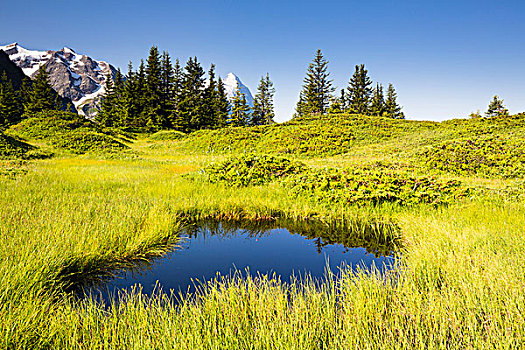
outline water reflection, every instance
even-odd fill
[[[399,246],[399,229],[396,225],[386,222],[371,222],[336,223],[281,221],[221,221],[207,220],[195,222],[187,226],[182,236],[181,248],[157,260],[141,273],[124,272],[119,277],[109,282],[103,289],[105,295],[114,294],[121,289],[128,289],[137,284],[141,284],[144,293],[151,294],[156,286],[160,285],[164,291],[193,291],[195,280],[203,281],[212,279],[219,274],[224,276],[233,272],[248,269],[253,273],[274,274],[285,281],[292,276],[308,274],[315,278],[322,278],[327,266],[334,272],[343,264],[368,269],[373,265],[383,271],[390,268],[394,261],[393,253]]]

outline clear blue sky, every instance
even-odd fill
[[[28,49],[57,49],[67,46],[98,59],[105,60],[125,70],[130,59],[135,63],[146,56],[152,44],[185,62],[188,57],[196,55],[206,70],[214,62],[221,77],[232,71],[254,92],[261,75],[269,72],[277,90],[275,101],[278,122],[291,118],[308,63],[312,60],[315,50],[321,48],[329,62],[331,77],[338,88],[346,87],[355,65],[361,63],[366,65],[374,82],[393,83],[408,119],[441,120],[465,116],[478,109],[484,112],[493,94],[499,94],[511,112],[525,111],[525,1],[446,0],[442,1],[363,0],[359,1],[287,1],[227,0],[205,1],[198,0],[176,1],[22,1],[0,0],[0,45],[16,41]]]

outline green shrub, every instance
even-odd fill
[[[525,174],[525,140],[522,138],[517,138],[510,136],[497,136],[490,135],[486,136],[466,138],[444,142],[441,145],[432,147],[419,154],[419,158],[427,168],[445,172],[463,175],[469,175],[476,174],[490,176],[511,178],[514,177],[523,177]]]
[[[119,133],[116,129],[107,129],[105,133],[95,124],[81,116],[69,112],[53,111],[39,113],[30,118],[24,120],[20,123],[11,127],[8,131],[11,134],[26,139],[43,140],[55,147],[67,150],[75,154],[94,153],[111,153],[127,149],[128,147],[115,139],[111,135],[116,135],[121,137],[132,136]],[[40,152],[33,157],[39,158],[44,157],[46,153]]]
[[[35,147],[28,144],[24,142],[17,140],[14,138],[6,135],[0,132],[0,159],[11,159],[24,158],[28,152],[36,149]]]
[[[291,161],[285,158],[277,157],[269,155],[242,155],[237,157],[233,157],[221,162],[206,167],[203,171],[208,180],[213,183],[225,183],[231,186],[242,186],[259,185],[294,174],[304,171],[305,165],[299,162]]]
[[[177,140],[181,139],[186,136],[183,132],[172,130],[165,130],[152,134],[149,138],[149,139],[157,141],[166,141]]]
[[[55,138],[52,142],[53,145],[59,148],[64,149],[76,154],[92,153],[115,152],[129,149],[129,147],[104,134],[83,130],[78,130],[68,133],[62,134]]]
[[[322,201],[328,203],[362,204],[367,203],[377,204],[388,203],[396,203],[400,205],[408,205],[428,203],[437,205],[450,203],[469,194],[470,190],[462,187],[460,181],[439,181],[431,177],[423,176],[417,176],[405,171],[396,171],[380,168],[375,170],[364,168],[353,168],[344,170],[334,169],[311,170],[291,177],[286,180],[285,184],[290,190],[291,194],[311,197],[315,201]]]
[[[18,124],[10,127],[7,132],[12,135],[25,139],[34,140],[41,140],[51,138],[57,135],[81,128],[94,128],[94,124],[83,117],[73,113],[58,111],[47,111],[38,113],[29,117]]]

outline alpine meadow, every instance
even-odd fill
[[[286,32],[272,32],[272,41],[248,42],[239,55],[248,55],[252,47],[275,48],[276,62],[259,52],[247,67],[238,66],[246,85],[235,73],[223,74],[224,56],[238,63],[221,45],[233,50],[219,34],[225,32],[202,5],[180,4],[180,24],[142,17],[135,10],[148,7],[141,4],[123,11],[161,29],[204,26],[217,43],[204,41],[202,28],[182,32],[195,42],[177,59],[155,44],[142,60],[131,53],[125,70],[67,48],[42,51],[26,49],[17,43],[0,46],[0,349],[525,349],[525,112],[516,111],[517,102],[493,91],[508,91],[495,83],[484,108],[456,118],[444,113],[440,120],[415,119],[410,103],[448,108],[459,96],[446,100],[437,88],[441,72],[433,77],[434,90],[422,92],[430,73],[418,71],[416,53],[409,66],[423,82],[414,89],[400,74],[389,72],[385,56],[368,54],[374,45],[364,47],[360,59],[341,68],[347,32],[330,31],[328,56],[312,29],[304,29],[312,38],[290,40]],[[241,16],[231,33],[251,33],[264,12],[260,4],[242,5],[236,10],[229,2],[211,5],[219,14],[225,7]],[[288,64],[290,53],[302,73],[286,120],[282,119]],[[299,33],[304,26],[291,16],[287,27],[276,14],[267,21]],[[113,42],[114,48],[104,45],[108,57],[125,55],[124,43]],[[444,20],[441,7],[425,8],[429,20]],[[348,7],[328,3],[336,24]],[[451,95],[461,79],[472,78],[466,71],[446,88]],[[412,27],[431,32],[427,24],[407,18]],[[143,37],[123,18],[136,42],[142,44]],[[315,19],[298,8],[297,16],[313,25]],[[305,45],[310,55],[303,61],[295,61]],[[158,32],[158,41],[167,47],[175,45]],[[458,54],[463,53],[452,38],[447,45]],[[375,5],[362,5],[355,9],[367,14]],[[115,38],[123,36],[110,22],[101,26],[115,30]],[[472,30],[453,28],[467,39]],[[55,32],[47,41],[32,31],[44,44],[54,43]],[[255,81],[254,95],[247,86]],[[102,24],[104,17],[89,17]],[[501,60],[514,68],[514,60]],[[524,77],[517,67],[515,79]],[[157,36],[146,30],[152,42]],[[96,46],[84,36],[86,45]],[[65,15],[71,10],[55,9]]]

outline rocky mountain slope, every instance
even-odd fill
[[[20,67],[16,65],[2,49],[0,49],[0,76],[5,73],[8,79],[11,83],[15,90],[19,90],[22,86],[25,79],[30,86],[31,80],[24,72]],[[72,105],[72,100],[68,97],[60,96],[63,109],[64,108],[71,108],[71,112],[77,112],[75,108]],[[57,94],[56,90],[52,93],[55,99]]]
[[[77,109],[80,113],[88,116],[92,115],[104,91],[105,81],[108,74],[115,75],[116,69],[107,62],[95,60],[86,55],[78,54],[72,49],[65,47],[63,49],[56,51],[49,50],[45,51],[38,51],[25,49],[17,43],[4,46],[0,46],[0,50],[3,50],[9,57],[27,76],[32,77],[37,73],[39,65],[44,65],[49,74],[51,86],[63,97],[70,98]]]
[[[28,79],[24,73],[22,69],[12,62],[9,57],[4,51],[0,50],[0,76],[5,73],[8,79],[16,90],[20,89],[22,85],[24,79]]]

